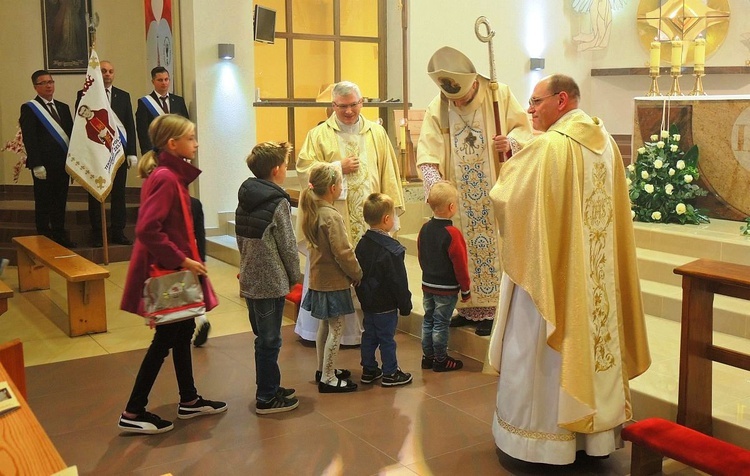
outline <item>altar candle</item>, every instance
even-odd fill
[[[679,73],[681,69],[682,61],[682,41],[676,39],[671,42],[672,49],[671,52],[671,68],[672,72]]]
[[[660,62],[660,55],[661,43],[658,41],[654,41],[651,43],[650,56],[650,73],[654,74],[658,74],[659,70]]]
[[[697,38],[695,43],[694,52],[694,59],[695,69],[702,69],[705,64],[705,58],[706,40],[703,38]]]
[[[406,139],[407,123],[408,122],[404,119],[401,120],[400,129],[400,147],[401,151],[406,150],[407,146]]]

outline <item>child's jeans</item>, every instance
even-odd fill
[[[423,296],[424,316],[422,330],[422,347],[424,356],[428,358],[433,358],[441,361],[445,359],[447,355],[447,347],[449,336],[449,325],[451,317],[458,300],[458,295],[440,295],[424,292]]]
[[[390,375],[396,372],[398,365],[396,355],[396,344],[394,337],[398,321],[398,310],[394,310],[381,313],[376,313],[364,312],[363,325],[364,329],[361,342],[361,366],[367,369],[374,369],[378,367],[377,361],[375,357],[376,348],[380,347],[380,354],[382,362],[382,370],[385,375]]]
[[[267,402],[273,398],[279,389],[281,377],[278,361],[278,357],[282,343],[281,328],[285,298],[283,296],[278,298],[254,299],[246,298],[250,322],[253,332],[256,336],[254,345],[255,349],[256,381],[257,386],[256,395],[257,400]]]

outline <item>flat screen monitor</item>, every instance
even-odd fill
[[[275,25],[276,11],[256,4],[254,14],[254,40],[260,42],[273,44],[275,39]]]

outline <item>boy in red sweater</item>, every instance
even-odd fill
[[[422,341],[423,355],[421,367],[438,372],[458,370],[463,366],[463,362],[447,355],[447,345],[449,337],[449,323],[460,292],[462,303],[470,299],[470,279],[468,269],[466,243],[460,231],[452,225],[451,219],[457,211],[458,192],[450,182],[442,181],[433,185],[429,193],[428,202],[433,212],[433,218],[422,226],[418,238],[418,256],[423,275],[422,279],[423,301],[425,311],[422,329]]]

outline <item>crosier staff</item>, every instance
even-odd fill
[[[489,54],[490,76],[490,81],[489,86],[492,92],[493,100],[493,109],[496,135],[502,135],[501,124],[499,112],[499,105],[498,86],[493,41],[496,32],[491,27],[488,19],[484,16],[479,16],[475,23],[475,34],[480,41],[488,44]],[[495,157],[499,164],[505,161],[505,154],[500,154],[495,150]],[[507,158],[511,158],[512,150],[507,151]],[[481,29],[482,25],[486,27],[486,33],[482,33]]]

